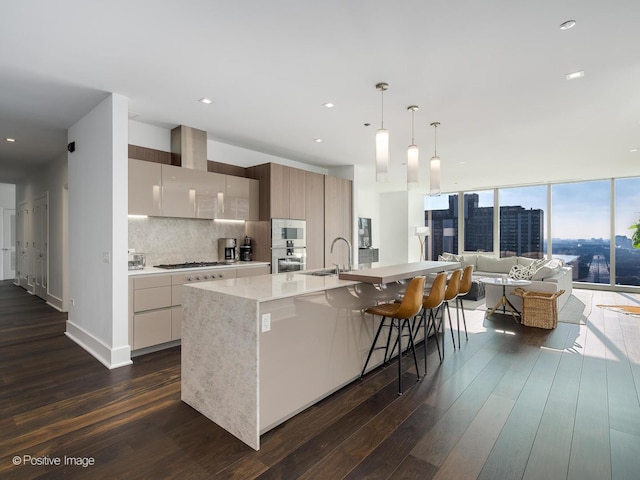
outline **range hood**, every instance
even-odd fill
[[[171,130],[171,161],[172,165],[203,171],[207,171],[207,133],[201,130],[181,125]]]

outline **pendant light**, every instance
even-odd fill
[[[434,127],[434,155],[430,161],[430,195],[440,195],[440,180],[441,166],[440,157],[437,156],[437,128],[440,124],[440,122],[434,122],[430,125]]]
[[[388,130],[384,129],[384,91],[388,89],[389,85],[386,83],[378,83],[375,88],[381,91],[381,96],[382,100],[381,107],[381,128],[377,130],[376,135],[376,177],[377,181],[387,181],[388,179],[390,158],[389,149],[389,134]]]
[[[414,117],[415,113],[420,107],[413,105],[406,108],[412,112],[411,140],[411,144],[408,146],[407,155],[407,188],[412,189],[418,187],[419,169],[419,149],[414,140]]]

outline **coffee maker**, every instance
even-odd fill
[[[243,244],[239,247],[240,251],[240,261],[251,261],[252,259],[252,250],[251,241],[252,243],[251,237],[245,236]]]
[[[218,261],[228,263],[234,263],[237,259],[236,250],[236,246],[237,242],[235,238],[218,238]]]

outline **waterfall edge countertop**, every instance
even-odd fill
[[[314,276],[309,274],[285,272],[283,273],[241,278],[233,278],[189,285],[191,287],[224,294],[235,297],[263,302],[319,292],[353,285],[361,282],[340,279],[337,275],[323,276]]]
[[[429,273],[435,273],[456,268],[461,265],[456,262],[426,261],[397,265],[385,266],[339,273],[339,275],[315,276],[308,273],[296,273],[292,272],[243,278],[233,278],[211,282],[206,282],[190,285],[190,287],[221,293],[231,296],[263,302],[349,286],[360,283],[385,284]]]

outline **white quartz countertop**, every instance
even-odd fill
[[[165,274],[178,273],[190,271],[200,271],[216,269],[235,268],[241,268],[268,265],[271,263],[267,262],[253,261],[247,262],[239,261],[231,264],[227,264],[203,267],[184,268],[174,269],[167,269],[152,267],[146,267],[140,270],[129,270],[127,275],[133,276],[164,273]]]
[[[264,275],[242,278],[236,278],[186,285],[185,288],[194,288],[262,302],[312,293],[353,285],[360,282],[340,279],[336,276],[316,276],[299,273],[279,273],[281,274]]]

